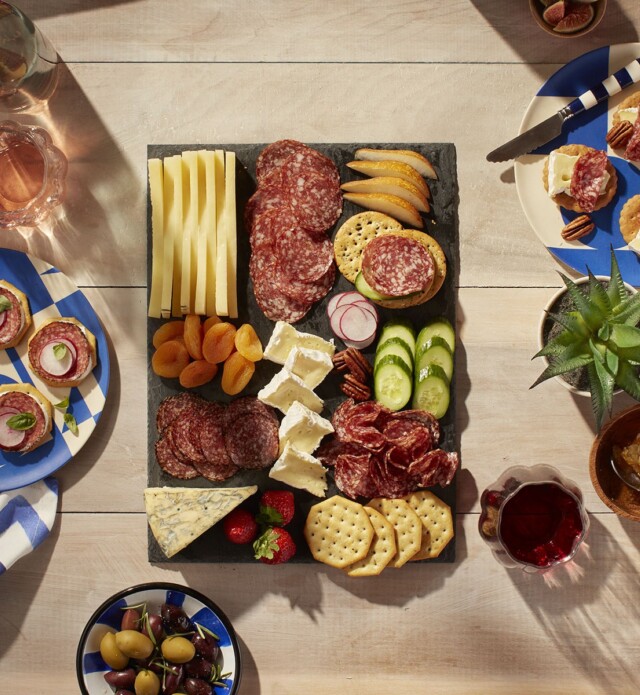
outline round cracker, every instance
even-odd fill
[[[614,125],[621,121],[619,114],[620,111],[631,108],[640,108],[640,91],[637,91],[626,98],[620,103],[616,111],[613,115],[612,122]]]
[[[454,535],[454,525],[450,507],[433,493],[423,490],[408,495],[403,498],[417,515],[423,525],[422,541],[420,549],[410,560],[418,560],[435,558],[439,556]]]
[[[304,535],[314,559],[329,565],[341,569],[366,557],[374,537],[374,531],[368,515],[361,505],[338,495],[336,495],[312,506],[305,521]]]
[[[337,266],[339,270],[346,279],[354,284],[360,268],[362,252],[367,243],[381,233],[392,231],[402,230],[402,225],[395,219],[382,213],[371,211],[366,211],[352,216],[340,227],[334,239],[334,253]]]
[[[617,173],[610,160],[608,160],[606,169],[610,177],[603,195],[599,196],[598,201],[593,211],[601,209],[610,203],[616,193],[617,187]],[[566,209],[581,213],[585,212],[573,197],[565,193],[561,193],[551,198],[558,205]],[[596,151],[592,148],[578,144],[572,144],[559,147],[554,151],[571,156],[579,156],[591,151]],[[549,158],[547,157],[544,163],[542,177],[545,190],[548,194],[548,166]]]
[[[397,553],[394,526],[379,511],[365,505],[364,510],[367,514],[374,530],[374,537],[366,557],[349,566],[345,570],[348,575],[354,577],[379,575]]]
[[[621,210],[619,221],[621,233],[626,243],[628,244],[635,239],[640,231],[640,195],[636,195],[628,199]]]
[[[393,526],[396,536],[397,553],[389,565],[399,569],[420,550],[422,535],[422,524],[420,519],[404,499],[375,498],[365,505],[382,513]]]

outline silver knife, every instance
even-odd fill
[[[530,152],[560,135],[564,122],[585,111],[632,84],[640,81],[640,58],[636,58],[630,64],[611,75],[598,85],[572,101],[566,106],[547,119],[494,150],[487,155],[487,160],[491,162],[503,162],[520,156]]]

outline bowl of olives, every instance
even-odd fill
[[[240,683],[241,657],[236,635],[230,622],[223,612],[205,596],[187,587],[169,583],[149,583],[128,588],[110,597],[92,615],[81,634],[76,657],[76,669],[81,694],[89,695],[236,695]]]

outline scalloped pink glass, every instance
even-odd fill
[[[479,520],[479,533],[490,548],[496,560],[508,568],[519,568],[530,573],[544,572],[573,559],[588,532],[589,522],[581,491],[574,482],[564,476],[552,466],[541,464],[531,467],[515,466],[508,469],[481,494],[481,512]],[[535,525],[542,522],[532,515],[531,499],[535,499],[544,511],[544,534],[535,529]],[[531,529],[531,536],[525,539],[514,530],[514,524],[519,524],[524,533]],[[519,506],[522,511],[519,517],[513,513]]]
[[[12,228],[20,226],[35,226],[47,217],[64,199],[67,162],[65,155],[54,145],[47,131],[40,127],[24,125],[8,120],[0,123],[0,228]]]

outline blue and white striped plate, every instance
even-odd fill
[[[54,421],[50,439],[33,451],[26,454],[0,452],[0,492],[19,488],[40,480],[56,471],[73,457],[90,437],[103,411],[108,389],[110,368],[106,336],[97,315],[84,295],[67,276],[44,261],[18,251],[0,248],[0,278],[10,282],[27,295],[34,322],[18,347],[0,351],[0,384],[15,383],[32,383],[55,405],[68,397],[70,404],[68,412],[73,414],[78,425],[78,435],[73,434],[64,423],[64,412],[54,408]],[[98,364],[90,375],[76,388],[49,388],[30,371],[27,353],[28,339],[45,319],[62,316],[77,318],[96,336]]]
[[[608,275],[610,268],[610,249],[612,244],[625,281],[634,286],[640,286],[640,259],[627,245],[620,232],[619,220],[621,209],[628,198],[640,192],[640,172],[637,166],[616,155],[607,145],[605,137],[611,125],[613,114],[621,101],[640,88],[640,83],[631,86],[564,124],[562,134],[533,153],[519,158],[514,165],[517,191],[526,217],[539,238],[559,261],[583,274],[588,266],[595,274]],[[578,214],[559,208],[545,192],[542,177],[544,161],[549,152],[565,144],[582,144],[597,149],[606,150],[618,175],[617,194],[609,205],[591,215],[596,227],[593,232],[577,241],[567,242],[561,238],[561,229]],[[541,88],[528,107],[520,128],[521,133],[552,115],[567,104],[640,56],[640,43],[627,43],[599,48],[575,59],[553,74]]]
[[[100,642],[106,633],[119,631],[124,610],[128,607],[146,603],[149,613],[159,613],[161,605],[166,602],[183,608],[189,618],[214,633],[219,639],[220,657],[219,661],[224,678],[224,686],[217,686],[213,689],[214,695],[235,695],[239,687],[241,671],[241,655],[235,632],[229,620],[217,605],[198,592],[185,586],[168,583],[150,583],[132,587],[116,594],[105,601],[90,618],[80,638],[76,658],[76,669],[80,689],[83,695],[113,695],[113,690],[104,679],[105,673],[111,670],[101,657],[99,648]]]

